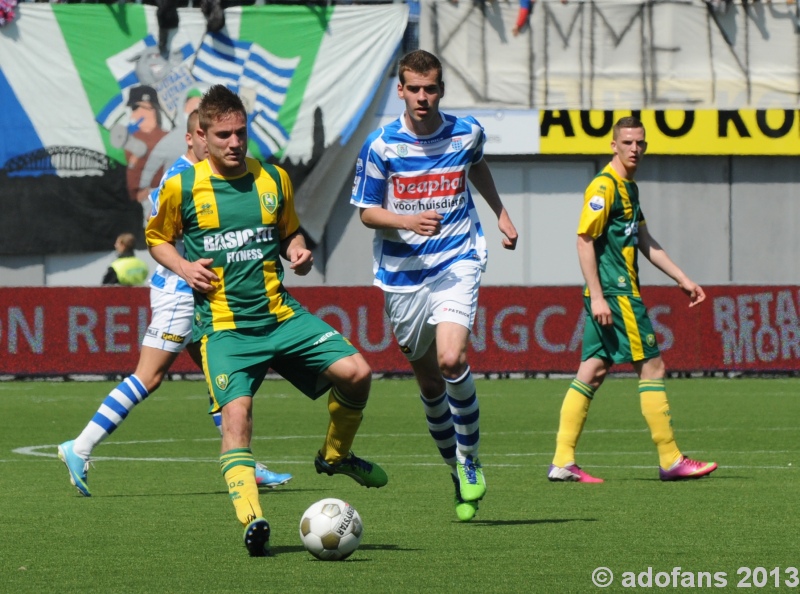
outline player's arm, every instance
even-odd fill
[[[210,267],[214,260],[207,258],[200,259],[194,262],[190,262],[181,256],[173,244],[169,242],[154,240],[153,244],[148,237],[149,253],[159,263],[183,278],[191,288],[202,293],[207,293],[214,288],[213,283],[220,280]]]
[[[653,265],[675,281],[684,293],[690,297],[690,308],[705,300],[706,296],[702,288],[689,278],[671,259],[661,246],[649,232],[646,224],[640,223],[638,230],[638,249]]]
[[[217,276],[210,268],[213,260],[206,258],[191,263],[180,254],[173,243],[182,235],[182,219],[180,211],[180,182],[172,183],[170,179],[161,189],[159,197],[159,207],[156,213],[148,221],[145,232],[146,239],[151,256],[160,264],[177,274],[187,282],[191,288],[200,292],[206,293],[213,289],[212,283],[219,280]]]
[[[598,176],[590,182],[584,194],[584,202],[578,226],[577,248],[580,268],[590,295],[592,318],[605,327],[612,324],[611,310],[603,293],[594,241],[605,233],[614,199],[614,187],[606,177]]]
[[[442,216],[434,210],[430,210],[415,214],[403,215],[389,211],[383,206],[387,191],[387,180],[391,174],[389,162],[372,146],[383,130],[379,130],[372,134],[363,145],[356,163],[356,171],[350,203],[359,208],[359,215],[363,224],[370,229],[397,230],[408,230],[423,236],[431,236],[440,233]]]
[[[498,218],[498,227],[503,235],[502,244],[504,248],[514,250],[519,236],[508,214],[496,189],[490,169],[484,158],[481,160],[471,166],[469,173],[469,179],[482,196],[492,210]]]
[[[612,324],[611,310],[603,294],[599,274],[593,236],[580,232],[577,242],[577,250],[581,271],[590,294],[592,316],[600,325],[607,326]]]
[[[280,253],[283,258],[290,262],[290,268],[298,275],[303,276],[309,273],[313,264],[313,256],[311,251],[307,248],[304,236],[300,230],[300,222],[294,204],[293,184],[287,172],[281,168],[278,168],[284,201],[278,223],[280,242]]]
[[[438,234],[441,230],[441,221],[444,217],[433,209],[412,215],[404,215],[391,212],[382,207],[376,206],[370,208],[360,207],[360,216],[362,223],[370,229],[386,229],[409,230],[423,236],[430,236]]]
[[[299,229],[281,241],[280,247],[282,256],[291,263],[290,267],[296,275],[304,276],[308,274],[312,268],[313,264],[313,253],[306,247],[305,239]]]

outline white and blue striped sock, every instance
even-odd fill
[[[420,397],[423,404],[429,431],[442,457],[447,464],[454,467],[456,463],[456,445],[455,428],[446,393],[432,401],[425,399],[421,394]]]
[[[222,434],[222,417],[221,412],[215,412],[217,413],[212,413],[212,419],[215,426],[218,430],[221,436]]]
[[[115,431],[128,415],[132,408],[143,401],[149,394],[142,383],[134,374],[125,379],[108,394],[91,420],[74,442],[73,449],[75,453],[84,458],[88,459],[94,447]]]
[[[454,425],[457,443],[457,449],[456,454],[459,462],[464,463],[467,456],[477,457],[479,442],[479,408],[474,379],[469,366],[460,377],[452,380],[446,378],[446,391]]]
[[[222,418],[221,409],[216,412],[211,414],[212,420],[215,426],[218,430],[222,437]],[[214,401],[211,395],[209,393],[209,400],[210,406],[213,406]]]

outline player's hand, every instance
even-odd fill
[[[612,316],[610,308],[605,298],[601,297],[596,299],[591,299],[591,307],[593,319],[602,326],[612,326]]]
[[[503,235],[502,244],[505,249],[514,250],[516,246],[518,238],[518,234],[505,209],[504,208],[498,220],[498,227]]]
[[[214,283],[219,281],[218,277],[211,269],[214,260],[208,258],[202,258],[194,262],[184,262],[181,268],[182,272],[181,276],[193,290],[196,290],[202,293],[207,293],[214,289]]]
[[[701,303],[706,299],[706,295],[703,290],[702,287],[687,279],[686,282],[679,283],[679,286],[684,293],[690,297],[690,302],[689,307],[693,307]]]
[[[431,236],[439,234],[441,230],[441,221],[444,217],[435,210],[428,210],[412,217],[410,229],[416,233],[423,236]]]
[[[299,276],[304,276],[311,271],[313,264],[313,256],[311,251],[306,248],[293,250],[290,254],[287,254],[291,263],[289,267]]]

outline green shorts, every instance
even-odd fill
[[[267,371],[271,368],[291,383],[308,397],[315,399],[325,393],[331,386],[330,382],[322,375],[335,361],[359,353],[346,338],[322,320],[303,310],[268,331],[260,329],[242,329],[218,331],[203,337],[201,341],[204,370],[211,398],[210,412],[215,412],[230,401],[242,396],[253,396],[260,386]]]
[[[626,363],[650,359],[660,355],[659,349],[653,327],[641,298],[625,296],[610,296],[606,298],[612,313],[612,326],[601,326],[592,317],[590,297],[584,297],[584,304],[586,312],[586,319],[583,338],[582,362],[592,358],[599,358],[617,363]]]

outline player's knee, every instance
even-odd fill
[[[336,385],[348,393],[355,396],[361,394],[366,398],[370,389],[372,373],[370,366],[362,356],[358,355],[354,355],[338,362],[336,368]]]
[[[608,373],[608,369],[604,367],[596,370],[593,379],[590,383],[593,387],[599,387],[604,381]]]
[[[366,364],[359,367],[353,377],[352,384],[356,389],[357,392],[363,394],[365,399],[368,395],[370,390],[372,375],[371,368]]]
[[[648,370],[654,378],[663,378],[666,373],[666,367],[662,357],[658,357],[649,361],[648,362]]]
[[[466,371],[466,358],[464,354],[458,351],[452,351],[441,353],[438,358],[439,368],[444,378],[453,379],[460,377]]]
[[[440,374],[434,377],[417,378],[422,396],[427,400],[434,401],[441,397],[441,395],[445,392],[446,386],[443,378]]]
[[[601,364],[597,359],[590,359],[583,362],[579,368],[576,377],[580,381],[590,386],[596,390],[602,385],[609,371],[609,365]]]
[[[160,370],[155,372],[141,369],[137,369],[134,374],[141,382],[149,394],[150,394],[157,390],[163,381],[166,373]]]
[[[223,432],[230,438],[239,441],[249,441],[252,420],[251,415],[251,409],[248,405],[249,403],[245,401],[245,396],[234,400],[226,404],[221,408]]]

